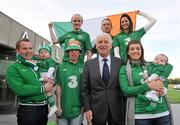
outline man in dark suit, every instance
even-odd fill
[[[119,70],[122,61],[118,58],[111,56],[110,55],[110,51],[112,47],[112,40],[110,35],[106,33],[103,33],[96,37],[96,46],[98,53],[99,56],[95,59],[89,60],[85,63],[84,68],[82,82],[82,97],[85,114],[86,117],[88,122],[92,122],[93,125],[106,125],[107,122],[108,124],[109,125],[124,125],[124,108],[125,110],[123,95],[120,89],[119,84]]]

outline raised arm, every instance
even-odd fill
[[[144,17],[145,18],[150,22],[144,26],[144,28],[146,32],[156,23],[156,19],[153,17],[143,12],[138,10],[139,11],[136,11],[137,14]]]
[[[55,44],[59,43],[57,39],[53,30],[53,23],[52,22],[48,24],[50,35],[51,39],[53,43],[54,44]]]

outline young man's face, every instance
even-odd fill
[[[112,29],[112,25],[110,21],[108,20],[104,20],[103,22],[102,20],[101,28],[102,32],[104,32],[110,34]]]
[[[80,50],[69,50],[68,53],[69,57],[71,62],[76,62],[78,59],[80,55]]]
[[[75,31],[76,31],[80,30],[81,26],[83,23],[82,17],[79,15],[74,15],[72,18],[72,24]]]
[[[33,51],[32,42],[31,41],[27,42],[28,41],[23,41],[19,44],[19,48],[15,50],[17,51],[16,52],[20,55],[25,59],[27,60],[31,60],[31,59],[33,55]]]
[[[48,51],[44,49],[41,49],[39,53],[39,58],[41,59],[45,59],[50,57],[50,55]]]

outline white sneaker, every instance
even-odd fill
[[[146,97],[151,101],[158,102],[159,100],[159,98],[154,90],[152,90],[146,93]]]
[[[55,104],[54,106],[50,108],[50,110],[48,114],[48,118],[49,118],[55,114],[55,113],[58,109]]]

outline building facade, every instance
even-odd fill
[[[40,45],[45,44],[50,44],[50,42],[44,38],[34,32],[16,21],[4,14],[5,13],[0,12],[0,114],[5,113],[10,113],[11,111],[14,112],[16,108],[17,104],[16,96],[15,95],[9,88],[5,80],[6,70],[9,64],[13,63],[15,60],[16,53],[15,49],[16,41],[17,41],[22,38],[25,37],[29,39],[33,42],[34,50],[34,54],[37,55],[38,55],[38,50]],[[61,62],[62,52],[62,50],[57,46],[52,46],[52,56],[56,62]]]

